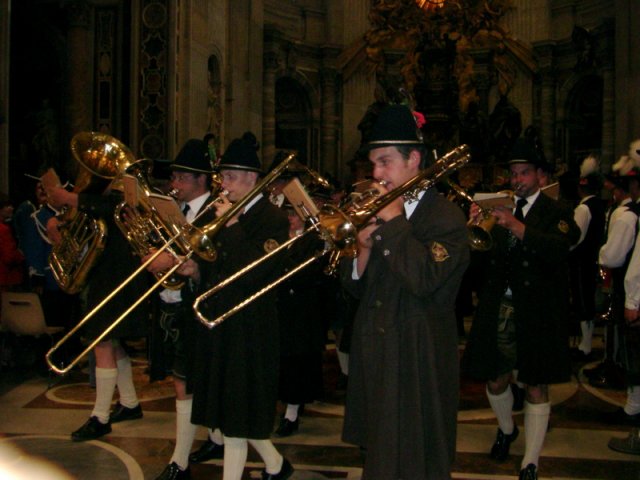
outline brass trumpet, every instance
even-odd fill
[[[449,180],[447,183],[456,195],[472,204],[477,205],[480,211],[480,220],[476,223],[468,223],[468,232],[469,244],[473,250],[482,251],[489,251],[493,246],[493,239],[491,232],[497,221],[497,217],[491,214],[493,208],[485,208],[477,202],[460,186]],[[514,192],[505,190],[497,193],[505,194],[513,200]]]
[[[216,235],[232,217],[239,213],[250,201],[287,168],[288,164],[295,158],[295,154],[290,154],[284,161],[270,172],[244,197],[233,205],[223,214],[202,229],[190,224],[186,224],[163,245],[159,248],[128,277],[97,305],[71,330],[46,353],[46,360],[51,369],[58,374],[65,374],[69,371],[87,354],[99,343],[141,303],[159,287],[164,283],[165,277],[172,275],[195,253],[206,261],[215,261],[217,253],[213,239]],[[52,359],[53,354],[119,292],[138,275],[146,272],[146,268],[163,252],[172,246],[177,240],[185,244],[187,250],[184,256],[160,278],[145,292],[123,313],[64,368],[57,366]],[[200,211],[199,215],[203,214],[217,203],[213,201]]]
[[[325,273],[332,274],[336,269],[341,257],[354,258],[358,255],[357,236],[358,231],[365,227],[378,212],[401,196],[408,198],[417,198],[419,192],[430,188],[443,177],[459,168],[470,160],[468,145],[461,145],[442,157],[434,164],[384,195],[371,194],[366,201],[342,210],[330,205],[324,206],[316,217],[311,216],[307,219],[312,223],[302,234],[289,240],[267,254],[246,266],[196,298],[193,307],[197,317],[208,328],[213,328],[314,261],[329,253],[332,255]],[[256,292],[215,319],[209,320],[200,310],[200,304],[221,290],[307,234],[315,230],[319,233],[325,244],[324,249],[316,253],[285,274]]]

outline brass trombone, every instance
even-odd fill
[[[206,261],[215,261],[217,254],[213,239],[231,218],[241,211],[254,197],[286,169],[289,163],[295,158],[295,154],[290,154],[284,161],[265,176],[250,192],[237,202],[233,204],[227,211],[203,228],[199,228],[191,224],[186,224],[163,245],[159,248],[128,277],[97,305],[71,330],[48,351],[45,357],[50,368],[58,374],[66,374],[87,354],[99,343],[143,301],[163,284],[165,278],[171,275],[195,253]],[[52,359],[53,354],[119,292],[138,275],[143,272],[159,255],[179,240],[185,240],[185,244],[189,246],[189,251],[145,292],[122,314],[65,367],[58,367]],[[215,201],[208,204],[198,215],[203,214],[214,206]]]
[[[329,274],[334,272],[340,259],[344,256],[354,258],[358,255],[357,234],[378,212],[401,196],[408,198],[417,198],[419,192],[430,188],[443,177],[464,165],[470,160],[468,145],[461,145],[443,156],[434,164],[384,195],[371,195],[366,203],[360,203],[355,207],[342,210],[330,205],[324,206],[316,216],[308,216],[312,224],[303,233],[285,242],[272,251],[241,269],[198,297],[193,304],[194,311],[200,322],[209,328],[213,328],[302,269],[327,253],[331,254],[329,264],[325,272]],[[209,320],[200,310],[200,304],[265,261],[288,247],[303,236],[314,230],[318,231],[325,244],[324,249],[314,254],[274,281],[256,292],[215,319]]]

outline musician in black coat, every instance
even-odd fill
[[[186,387],[197,326],[192,307],[195,296],[193,284],[189,279],[178,276],[184,283],[180,289],[162,289],[159,293],[150,343],[151,371],[152,380],[164,378],[168,367],[173,377],[176,396],[176,438],[174,450],[168,465],[156,480],[176,480],[190,478],[189,460],[191,447],[194,440],[197,426],[191,423],[192,407],[192,395]],[[170,186],[173,190],[188,223],[202,228],[215,219],[214,209],[211,204],[215,199],[211,192],[213,167],[209,155],[209,150],[206,143],[198,139],[190,139],[184,145],[169,168],[171,169]],[[157,275],[167,271],[179,261],[177,257],[168,251],[161,253],[149,266],[148,270]],[[209,432],[209,439],[200,450],[206,449],[208,459],[213,458],[222,458],[223,449],[221,432]],[[202,450],[200,456],[196,459],[202,461]],[[153,252],[142,260],[146,261]]]
[[[365,448],[363,480],[393,479],[432,480],[449,478],[455,454],[459,385],[455,300],[463,274],[469,263],[469,250],[464,215],[460,209],[432,188],[420,192],[418,200],[400,197],[377,213],[370,224],[358,234],[359,254],[355,261],[345,260],[341,266],[342,283],[359,301],[352,332],[343,440]],[[411,111],[405,106],[393,105],[382,111],[367,145],[375,179],[386,184],[378,187],[384,193],[417,176],[427,164],[428,154]]]
[[[133,382],[130,358],[119,341],[124,338],[146,336],[148,332],[148,302],[143,302],[131,312],[107,335],[94,348],[96,363],[96,397],[93,410],[88,421],[70,435],[75,442],[95,439],[111,432],[111,423],[142,418],[142,412]],[[75,208],[93,218],[100,218],[106,222],[107,232],[105,248],[88,275],[87,285],[81,295],[85,300],[83,311],[87,313],[110,294],[134,272],[138,263],[127,241],[113,220],[114,209],[123,199],[122,194],[102,184],[97,193],[86,190],[79,193],[70,192],[60,187],[47,188],[49,202],[56,208],[68,207]],[[86,338],[93,340],[101,334],[148,289],[148,279],[146,275],[139,275],[116,295],[88,321],[82,331]],[[111,402],[117,385],[120,401],[111,412]],[[49,230],[54,228],[50,219]]]
[[[568,209],[561,208],[556,201],[541,193],[538,182],[540,159],[534,149],[524,141],[518,141],[510,156],[511,185],[515,193],[518,207],[515,212],[505,207],[493,209],[492,214],[497,217],[497,226],[492,231],[494,246],[491,251],[484,285],[479,295],[479,304],[465,351],[464,364],[467,371],[476,378],[487,381],[487,396],[498,420],[499,428],[496,441],[491,451],[492,458],[503,461],[508,455],[510,445],[519,434],[512,418],[513,395],[509,385],[512,369],[519,370],[518,379],[526,387],[525,416],[526,447],[519,478],[529,480],[537,479],[537,464],[547,428],[550,411],[547,384],[566,382],[571,374],[568,341],[569,287],[568,272],[568,255],[570,246],[578,240],[580,233]],[[479,208],[473,205],[470,214],[473,221],[479,217]]]
[[[194,347],[194,367],[188,381],[194,392],[192,422],[213,429],[219,428],[224,436],[224,479],[240,479],[245,465],[249,443],[257,450],[265,463],[262,479],[273,480],[287,479],[294,471],[289,462],[280,455],[269,439],[275,419],[279,358],[279,338],[275,289],[255,300],[214,328],[199,326]],[[200,282],[201,291],[207,291],[234,273],[286,241],[288,237],[288,224],[285,213],[270,202],[264,194],[254,192],[261,170],[253,134],[245,134],[242,139],[236,139],[229,146],[222,157],[219,165],[223,189],[229,193],[215,204],[217,218],[225,220],[224,226],[214,238],[218,258],[213,263],[197,265],[189,260],[180,271]],[[281,272],[280,262],[275,258],[257,267],[199,306],[207,319],[215,319],[278,277]],[[250,193],[254,197],[230,219],[225,214],[234,203],[240,200]]]
[[[275,434],[280,437],[285,437],[294,433],[299,427],[299,415],[301,407],[321,398],[323,392],[322,353],[325,349],[326,337],[325,323],[328,299],[324,294],[328,277],[322,273],[326,262],[317,261],[310,264],[278,286],[277,306],[279,318],[280,344],[280,367],[278,399],[285,404],[286,408]],[[287,269],[293,269],[322,249],[324,242],[315,231],[298,238],[289,249]],[[285,203],[284,208],[288,214],[289,224],[289,237],[294,238],[305,230],[304,222],[289,203]]]

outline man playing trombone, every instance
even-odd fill
[[[455,452],[459,387],[458,382],[457,328],[454,310],[456,294],[470,258],[464,215],[460,209],[430,188],[419,192],[417,200],[399,197],[381,210],[358,235],[359,255],[354,261],[346,261],[341,265],[343,285],[360,300],[353,327],[343,439],[366,449],[362,480],[395,479],[449,479]],[[420,174],[428,165],[429,156],[414,114],[404,105],[391,105],[381,112],[364,147],[373,166],[373,175],[382,196]]]
[[[159,303],[150,342],[152,380],[164,378],[166,371],[165,367],[169,367],[173,376],[176,398],[176,439],[173,454],[168,465],[156,480],[173,480],[190,478],[189,461],[189,454],[195,435],[197,426],[191,423],[192,405],[192,396],[187,390],[188,354],[193,344],[196,325],[191,306],[193,299],[192,284],[186,281],[180,289],[163,289],[159,294]],[[187,222],[200,227],[214,219],[213,211],[205,208],[215,199],[211,194],[213,168],[206,143],[198,139],[191,139],[186,142],[171,165],[170,187],[175,193],[175,198],[180,203]],[[198,462],[213,458],[222,458],[223,450],[221,433],[210,432],[204,447],[208,454],[206,459],[201,451],[197,458]],[[150,264],[148,269],[151,273],[160,274],[172,267],[177,259],[170,253],[165,251]]]
[[[249,443],[255,448],[265,463],[262,480],[283,480],[290,477],[293,471],[291,464],[279,454],[269,439],[274,424],[278,381],[279,340],[275,292],[274,290],[256,300],[215,328],[200,327],[194,347],[194,366],[188,382],[193,384],[193,405],[192,422],[223,431],[225,445],[223,479],[228,480],[240,480],[246,461]],[[218,258],[210,264],[187,261],[178,272],[189,276],[200,282],[201,289],[206,291],[253,261],[263,256],[288,239],[288,222],[285,214],[269,201],[258,181],[262,170],[257,154],[257,143],[254,135],[248,132],[241,138],[232,141],[222,157],[219,165],[223,189],[229,192],[215,204],[217,218],[226,220],[225,226],[214,239]],[[280,270],[279,260],[273,259],[252,270],[239,280],[212,297],[204,306],[206,318],[215,318],[239,304],[261,287],[276,279]],[[231,209],[233,204],[246,197],[252,198],[238,213],[227,219],[225,213]]]
[[[127,337],[145,336],[147,332],[148,307],[143,302],[94,347],[96,362],[96,398],[89,420],[70,435],[73,441],[93,440],[111,432],[113,423],[142,418],[143,414],[140,406],[132,376],[131,362],[121,343],[121,339]],[[84,311],[88,312],[105,298],[133,272],[136,262],[128,243],[113,221],[115,207],[122,199],[122,195],[111,189],[111,184],[105,185],[105,180],[99,179],[94,190],[86,189],[79,193],[70,192],[59,186],[47,188],[48,201],[55,208],[75,208],[94,218],[101,218],[106,222],[108,233],[104,250],[89,274],[86,286],[80,297],[85,299]],[[109,301],[108,308],[101,308],[83,328],[84,337],[92,340],[104,332],[120,314],[128,309],[132,298],[138,298],[147,288],[147,278],[139,276]],[[112,412],[110,405],[117,385],[120,400]],[[57,220],[55,216],[46,227],[54,231]]]

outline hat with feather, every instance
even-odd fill
[[[580,167],[579,186],[588,193],[595,194],[601,190],[603,182],[602,176],[600,172],[600,167],[597,157],[590,155],[584,159]]]

